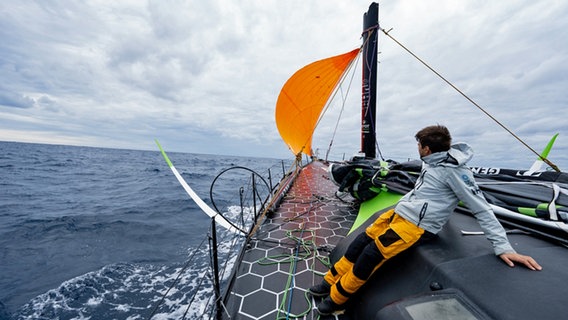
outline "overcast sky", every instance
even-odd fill
[[[338,0],[222,0],[38,1],[0,1],[0,140],[155,150],[154,138],[158,138],[166,150],[193,153],[289,158],[291,154],[280,139],[274,120],[274,108],[280,88],[296,70],[312,61],[347,52],[359,46],[363,14],[371,2]],[[381,3],[379,16],[382,27],[434,68],[539,152],[554,133],[561,133],[549,158],[564,170],[568,170],[568,1],[470,0],[421,1],[415,0],[389,0]],[[468,141],[477,152],[472,164],[508,167],[529,166],[536,157],[501,128],[389,39],[381,35],[380,43],[378,139],[383,157],[404,160],[417,154],[413,133],[424,126],[439,123],[449,127],[456,141]],[[333,142],[331,156],[352,155],[359,150],[360,88],[353,87]],[[316,134],[314,145],[324,157],[342,102],[331,105],[328,119]],[[354,79],[360,82],[359,65]]]

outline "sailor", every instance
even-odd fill
[[[415,136],[418,143],[418,151],[423,163],[421,173],[413,189],[401,198],[393,210],[388,211],[380,216],[350,244],[344,256],[337,261],[325,275],[321,283],[310,288],[308,292],[314,296],[327,296],[318,306],[318,310],[321,315],[328,315],[344,309],[344,305],[348,300],[385,261],[415,245],[435,236],[442,228],[460,201],[466,204],[477,220],[484,233],[493,246],[495,254],[511,267],[517,262],[532,270],[543,269],[532,257],[519,254],[513,249],[508,240],[504,229],[498,221],[475,181],[472,173],[465,164],[474,156],[470,146],[464,143],[451,145],[451,134],[445,126],[435,125],[421,129]]]

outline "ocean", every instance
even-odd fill
[[[209,245],[211,221],[189,197],[173,175],[159,151],[143,151],[7,142],[0,142],[0,319],[183,319],[208,318],[211,311],[213,293]],[[243,204],[243,180],[251,179],[253,169],[269,185],[278,181],[287,165],[277,159],[224,156],[179,153],[168,153],[171,161],[186,181],[205,202],[234,219],[240,219],[240,213],[251,207],[250,201]],[[217,228],[220,241],[220,265],[226,269],[221,281],[227,278],[235,253],[239,251],[239,238],[233,233]],[[221,171],[233,167],[222,175],[216,178]]]

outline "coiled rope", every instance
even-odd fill
[[[312,310],[313,306],[309,295],[305,292],[304,297],[308,306],[305,311],[298,314],[291,314],[291,308],[296,270],[298,262],[314,258],[310,268],[313,273],[320,273],[315,270],[316,259],[330,269],[331,265],[329,257],[319,255],[315,242],[315,230],[310,229],[306,229],[302,226],[300,229],[288,230],[286,233],[287,238],[295,242],[295,250],[290,254],[282,254],[265,257],[256,261],[259,265],[290,264],[289,272],[282,301],[279,307],[276,319],[281,319],[300,318],[306,315]],[[303,235],[307,233],[311,235],[309,238]]]
[[[318,261],[329,269],[331,265],[329,257],[320,255],[316,243],[316,230],[308,226],[310,215],[314,213],[317,208],[324,204],[321,201],[323,197],[313,194],[313,198],[308,203],[302,202],[308,205],[305,209],[300,212],[295,212],[294,216],[285,219],[284,222],[299,221],[299,227],[291,230],[286,230],[286,239],[291,240],[284,242],[292,247],[290,253],[284,253],[261,258],[256,261],[260,265],[289,264],[288,277],[283,289],[283,297],[277,311],[276,320],[303,318],[313,310],[313,300],[306,290],[303,295],[307,305],[306,310],[293,312],[292,307],[293,295],[297,294],[295,280],[298,264],[304,261],[312,260],[308,267],[314,276],[317,275],[323,276],[324,274],[316,270],[316,263]],[[312,179],[307,180],[309,190],[315,190],[312,184],[316,182]]]

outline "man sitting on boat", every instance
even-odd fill
[[[517,262],[532,270],[543,269],[532,257],[519,254],[513,249],[508,240],[504,229],[498,221],[475,181],[472,172],[465,164],[474,156],[470,146],[464,143],[451,145],[451,134],[445,126],[435,125],[421,129],[415,136],[418,142],[418,151],[423,163],[421,173],[413,189],[402,198],[393,209],[383,214],[351,243],[345,254],[325,275],[323,282],[310,288],[309,292],[314,296],[327,296],[318,306],[319,314],[327,315],[343,309],[344,305],[349,299],[385,261],[415,245],[434,236],[441,230],[460,201],[466,204],[475,217],[487,238],[492,243],[495,254],[511,267]]]

